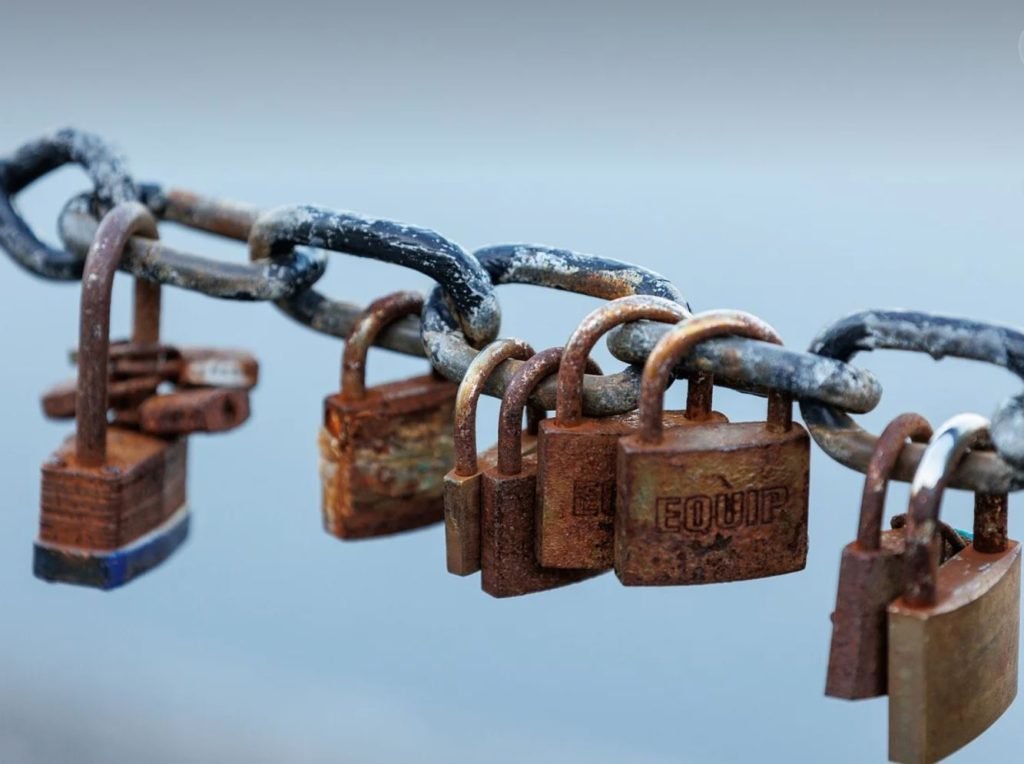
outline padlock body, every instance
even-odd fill
[[[417,528],[443,520],[443,479],[454,461],[452,421],[458,384],[429,375],[368,388],[364,397],[353,400],[340,393],[325,398],[325,421],[320,440],[324,528],[336,537],[352,539],[378,536]]]
[[[212,433],[229,431],[243,425],[250,415],[249,395],[247,390],[238,388],[198,388],[181,390],[148,398],[138,407],[139,425],[144,432],[157,435],[181,435],[200,432]]]
[[[809,466],[809,435],[795,422],[787,431],[774,431],[763,422],[700,425],[667,429],[658,443],[647,443],[634,434],[619,440],[618,499],[615,526],[615,570],[624,585],[663,585],[713,583],[764,577],[802,570],[806,564]]]
[[[537,555],[542,565],[549,567],[607,570],[613,567],[617,445],[620,438],[636,431],[639,425],[638,413],[634,411],[623,414],[598,418],[585,418],[571,425],[551,418],[540,423]],[[665,427],[689,426],[695,422],[686,418],[684,412],[665,412]],[[725,422],[725,416],[715,412],[701,422]]]
[[[936,762],[961,748],[990,727],[1007,709],[1017,694],[1020,605],[1020,544],[1012,540],[1004,553],[983,555],[969,546],[938,569],[936,605],[912,607],[901,598],[889,605],[889,759],[901,762]]]
[[[498,457],[496,445],[477,455],[478,470],[468,475],[460,475],[454,469],[445,476],[444,490],[446,555],[448,573],[464,576],[480,571],[481,515],[481,472],[496,467]],[[536,449],[537,437],[524,431],[522,438],[522,454],[532,454]]]
[[[482,473],[481,558],[481,582],[483,591],[495,597],[510,597],[534,593],[567,585],[597,575],[600,571],[548,568],[542,567],[537,560],[535,534],[536,527],[537,453],[524,455],[520,473],[512,476],[500,474],[496,468],[490,468]]]
[[[74,437],[68,439],[42,467],[40,532],[35,551],[35,573],[42,579],[106,588],[119,586],[162,562],[186,539],[188,527],[186,492],[187,445],[184,439],[164,439],[113,426],[107,434],[107,461],[103,467],[82,466],[76,459]]]
[[[887,691],[887,669],[888,653],[887,608],[903,591],[903,559],[905,533],[901,530],[882,532],[878,550],[865,549],[856,542],[847,545],[842,552],[836,603],[832,618],[833,625],[825,693],[832,698],[861,699],[885,695]]]

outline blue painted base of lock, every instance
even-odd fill
[[[183,506],[163,524],[146,535],[119,549],[99,552],[85,549],[59,546],[37,541],[34,548],[34,576],[49,582],[71,584],[107,590],[118,588],[161,564],[187,539],[190,526],[190,514],[187,506]]]

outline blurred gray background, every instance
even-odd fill
[[[1024,232],[1024,69],[1019,48],[1024,9],[1019,2],[840,3],[268,3],[7,3],[0,17],[4,103],[0,152],[63,124],[99,131],[123,148],[137,177],[262,204],[315,202],[432,227],[470,248],[505,242],[540,242],[641,263],[674,278],[696,308],[737,307],[760,314],[800,349],[827,323],[860,307],[911,307],[1024,324],[1020,297]],[[270,306],[216,301],[167,289],[164,336],[176,342],[245,346],[259,353],[264,369],[250,424],[229,436],[192,439],[190,466],[193,537],[167,565],[110,595],[38,582],[30,576],[41,462],[70,429],[41,418],[36,398],[46,386],[71,374],[65,352],[77,341],[77,288],[36,281],[3,259],[0,299],[2,401],[0,551],[0,758],[1,762],[643,762],[871,762],[885,759],[886,701],[846,703],[822,697],[839,551],[853,536],[862,478],[814,452],[810,559],[803,574],[727,586],[626,590],[612,575],[534,597],[498,602],[445,571],[440,527],[382,541],[342,544],[321,532],[315,439],[323,396],[336,390],[341,344],[298,327]],[[859,357],[886,385],[882,405],[861,421],[877,430],[896,413],[916,409],[936,422],[965,409],[987,414],[1021,383],[999,368],[883,352]],[[505,335],[523,336],[539,347],[562,342],[595,300],[511,286],[502,290]],[[336,255],[321,286],[336,295],[363,302],[390,289],[429,287],[420,275]],[[31,221],[50,238],[62,199],[86,185],[79,170],[67,169],[28,189],[18,200]],[[1024,702],[1018,702],[992,730],[952,760],[975,763],[1018,752],[1024,742]],[[166,227],[165,239],[228,259],[244,260],[244,247]],[[378,351],[371,357],[371,380],[413,375],[423,363]],[[764,402],[725,391],[718,406],[736,420],[762,416]],[[115,334],[127,332],[130,282],[122,276],[115,296]],[[944,517],[969,527],[968,495],[950,494]],[[496,404],[485,402],[480,437],[492,438]],[[904,486],[890,492],[893,512],[906,506]]]

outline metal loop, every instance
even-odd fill
[[[79,164],[91,179],[97,204],[93,212],[103,212],[121,202],[138,200],[139,194],[122,157],[107,143],[93,134],[67,128],[24,145],[10,157],[0,161],[0,245],[20,266],[40,277],[53,280],[73,281],[81,278],[88,246],[74,253],[51,247],[40,240],[16,210],[12,198],[27,186],[52,171],[68,163]]]
[[[309,289],[326,271],[326,258],[322,253],[306,250],[287,250],[271,258],[251,263],[224,262],[179,251],[157,240],[134,236],[129,243],[120,268],[138,277],[218,298],[245,301],[274,301],[284,299]],[[259,212],[255,207],[203,197],[186,191],[172,190],[165,192],[158,186],[146,185],[141,187],[142,200],[159,219],[245,242]],[[62,242],[75,254],[87,252],[97,229],[98,222],[88,195],[72,198],[61,213],[58,225]]]
[[[462,329],[475,345],[480,346],[495,338],[500,328],[500,310],[489,279],[477,261],[461,247],[431,230],[314,206],[303,205],[276,208],[260,215],[251,229],[249,240],[251,258],[258,259],[276,254],[284,248],[299,244],[382,261],[413,269],[425,274],[439,283],[454,305]],[[339,336],[339,330],[350,328],[351,322],[343,319],[349,308],[348,303],[335,303],[311,291],[279,302],[278,306],[293,318],[313,328]]]
[[[701,372],[712,374],[717,385],[759,395],[772,390],[790,394],[795,399],[815,399],[857,413],[867,413],[876,407],[881,397],[881,385],[872,373],[839,361],[748,338],[730,337],[703,341],[682,362],[675,370],[675,376],[681,377]],[[638,323],[626,325],[609,334],[607,345],[613,356],[627,363],[643,364],[661,337],[671,329],[659,323]]]
[[[609,299],[638,294],[659,296],[679,303],[689,310],[678,289],[664,277],[641,267],[575,252],[528,245],[503,245],[478,250],[475,255],[495,286],[506,284],[528,284]],[[435,289],[428,300],[423,313],[422,342],[435,369],[450,379],[459,380],[477,353],[469,344],[449,310],[443,292]],[[632,366],[621,373],[586,379],[583,393],[584,413],[590,416],[602,416],[630,411],[636,408],[638,398],[640,369]],[[511,379],[524,362],[509,360],[490,377],[484,391],[491,396],[502,397]],[[531,399],[535,404],[552,411],[556,405],[556,380],[550,379],[538,386]]]
[[[859,352],[881,349],[893,349],[925,353],[937,360],[947,356],[992,363],[1024,377],[1024,334],[1009,328],[965,319],[911,311],[865,311],[846,317],[826,328],[811,344],[810,352],[821,357],[848,361]],[[857,471],[865,472],[877,440],[843,411],[815,400],[801,400],[801,413],[815,441],[833,459]],[[1003,493],[1024,488],[1024,472],[1017,471],[994,453],[971,452],[947,482],[952,487],[987,493]],[[925,448],[922,444],[909,443],[903,449],[892,473],[892,479],[908,482],[912,480]],[[997,441],[994,431],[992,440],[1001,454],[1020,454],[1024,448],[1024,430],[1003,428]],[[997,415],[1006,416],[1014,407],[1004,403]],[[1015,405],[1020,406],[1021,396],[1015,396]]]

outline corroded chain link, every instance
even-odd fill
[[[479,348],[498,335],[501,313],[494,287],[505,284],[529,284],[607,299],[646,294],[677,302],[689,315],[690,307],[675,284],[643,267],[566,250],[522,244],[487,247],[471,254],[435,231],[318,207],[300,206],[263,211],[251,206],[135,182],[118,152],[99,137],[69,128],[25,145],[0,162],[0,246],[20,265],[42,279],[78,280],[102,216],[117,203],[139,200],[159,219],[248,244],[250,263],[228,263],[177,250],[154,239],[134,237],[129,243],[119,268],[139,278],[223,299],[274,302],[285,314],[314,330],[344,339],[363,310],[361,305],[327,298],[313,288],[328,267],[324,250],[376,259],[424,272],[439,284],[426,301],[421,318],[407,317],[383,330],[374,343],[405,354],[428,357],[439,374],[456,381],[464,377]],[[871,411],[881,399],[881,386],[871,373],[846,363],[859,350],[888,347],[985,360],[1022,372],[1024,334],[966,320],[906,313],[878,313],[849,318],[827,329],[806,353],[739,336],[702,341],[676,370],[676,377],[699,372],[712,373],[716,383],[755,393],[776,390],[798,399],[815,439],[834,458],[863,472],[873,441],[848,415]],[[586,376],[582,403],[588,415],[608,415],[636,408],[640,368],[669,325],[638,321],[613,331],[607,344],[614,356],[630,365],[622,373]],[[963,463],[952,484],[991,491],[1024,488],[1024,395],[1002,404],[993,420],[993,438],[998,454],[975,454]],[[43,243],[16,211],[14,196],[47,173],[68,163],[80,164],[92,182],[92,191],[72,198],[59,214],[58,229],[64,250]],[[508,359],[489,378],[484,392],[500,397],[523,361]],[[549,380],[535,391],[532,402],[548,410],[555,407],[554,382]],[[921,449],[909,448],[894,472],[899,480],[909,476]]]

